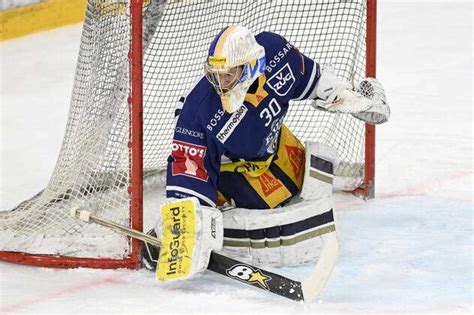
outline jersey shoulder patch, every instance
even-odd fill
[[[277,95],[282,96],[286,96],[293,86],[296,80],[292,70],[289,63],[287,62],[279,69],[267,80],[267,84]]]
[[[267,79],[266,84],[277,96],[284,97],[291,97],[297,84],[298,78],[302,73],[302,60],[301,55],[298,50],[283,37],[277,34],[268,32],[262,32],[256,36],[258,42],[265,47],[266,55],[266,63],[265,72]]]

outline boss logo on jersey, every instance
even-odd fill
[[[223,143],[226,141],[245,116],[248,110],[246,106],[245,105],[241,105],[231,116],[229,120],[228,120],[220,131],[216,136],[219,141]]]
[[[208,178],[209,177],[204,165],[204,158],[206,154],[206,147],[185,142],[174,140],[172,144],[172,156],[173,160],[172,165],[172,176],[176,176],[181,175],[190,177],[207,182]]]
[[[237,264],[226,270],[227,275],[233,278],[246,283],[260,286],[264,289],[268,290],[269,288],[267,282],[273,279],[269,276],[264,274],[261,270],[252,268],[251,266],[244,264]]]
[[[288,63],[287,63],[267,81],[267,84],[274,90],[277,95],[281,96],[285,96],[289,91],[295,82],[295,78],[290,67]]]
[[[224,114],[224,112],[222,109],[218,109],[218,111],[213,115],[213,119],[212,117],[207,125],[207,129],[211,131],[212,131],[215,126],[217,126],[218,123],[222,118]]]
[[[176,132],[181,134],[189,136],[198,138],[200,139],[204,139],[204,135],[203,133],[192,130],[186,129],[188,128],[180,127],[176,127]]]
[[[273,68],[275,68],[280,61],[285,58],[285,57],[292,48],[294,48],[291,44],[287,43],[286,44],[280,51],[278,51],[274,56],[274,57],[269,60],[268,59],[267,65],[265,68],[266,71],[270,73],[272,72]]]

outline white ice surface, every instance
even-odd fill
[[[376,200],[365,202],[348,195],[336,194],[336,205],[341,252],[334,272],[318,301],[308,304],[292,302],[243,285],[209,272],[202,279],[187,283],[185,288],[160,288],[151,273],[145,271],[115,270],[57,270],[0,263],[0,313],[57,314],[92,314],[263,313],[281,314],[368,313],[460,313],[473,314],[473,250],[472,237],[473,185],[472,88],[473,84],[472,51],[472,1],[393,2],[381,1],[378,6],[378,77],[384,85],[392,110],[391,122],[377,128]],[[1,164],[0,209],[5,210],[30,197],[45,186],[53,169],[63,136],[82,26],[77,25],[1,43]],[[284,270],[302,276],[305,268]],[[154,224],[148,220],[146,226]]]

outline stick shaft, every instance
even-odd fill
[[[157,246],[161,246],[161,243],[159,239],[151,236],[139,231],[129,228],[108,220],[101,218],[95,216],[91,214],[89,220],[94,223],[107,227],[123,235],[129,236],[150,244]]]

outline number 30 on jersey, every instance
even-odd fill
[[[281,107],[275,99],[272,99],[267,107],[262,110],[259,117],[265,120],[265,127],[268,127],[271,123],[274,117],[276,117],[281,111]]]

